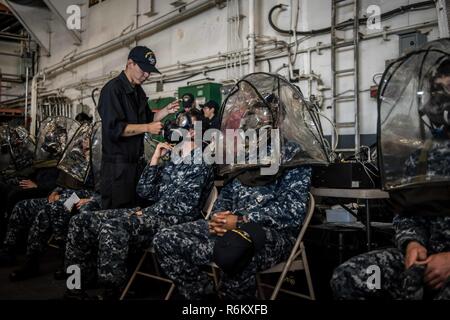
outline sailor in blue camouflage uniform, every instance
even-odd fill
[[[422,299],[424,295],[424,282],[435,292],[425,292],[437,299],[450,299],[450,212],[443,212],[450,210],[450,196],[449,187],[443,189],[447,194],[447,200],[442,199],[439,215],[426,215],[420,213],[413,215],[406,211],[396,215],[393,221],[395,232],[396,247],[384,250],[378,250],[354,257],[337,268],[334,272],[331,282],[332,289],[336,298],[343,299],[391,298],[396,299]],[[438,146],[429,152],[428,165],[428,172],[439,175],[449,175],[450,161],[450,140],[436,145]],[[381,290],[370,289],[367,282],[372,273],[365,272],[370,265],[380,266],[381,275]],[[414,170],[418,153],[414,153],[407,162],[406,172],[411,176],[415,176]],[[420,193],[424,193],[426,189],[420,189]],[[425,267],[426,263],[429,268],[428,273]],[[416,206],[421,204],[416,202]]]
[[[180,143],[186,147],[182,150],[185,157],[159,164],[161,158],[174,147],[167,143],[159,143],[150,161],[144,170],[137,185],[137,193],[141,198],[154,203],[146,208],[117,209],[103,210],[92,213],[85,212],[71,219],[66,250],[66,266],[79,265],[82,273],[82,291],[73,290],[66,292],[66,298],[79,298],[84,296],[84,286],[97,276],[99,282],[105,289],[102,295],[101,299],[117,299],[127,276],[127,260],[129,249],[144,249],[148,248],[154,235],[160,228],[195,220],[201,217],[201,203],[212,184],[212,167],[198,159],[193,159],[202,155],[201,147],[196,147],[192,141]]]
[[[73,214],[80,210],[96,210],[100,209],[99,197],[94,197],[94,174],[90,164],[91,138],[92,127],[88,124],[84,124],[77,132],[65,151],[58,165],[59,173],[57,181],[58,187],[52,191],[48,198],[41,198],[21,201],[14,208],[9,223],[4,245],[8,253],[13,253],[19,238],[22,234],[28,233],[26,256],[26,263],[9,275],[12,281],[21,280],[37,275],[39,270],[39,259],[47,246],[48,240],[52,236],[60,248],[64,247],[69,221]],[[74,193],[80,199],[74,206],[70,213],[64,204]],[[76,177],[84,170],[86,176]],[[69,165],[64,159],[70,158]]]
[[[45,197],[56,187],[56,181],[58,176],[57,163],[57,159],[61,156],[60,152],[61,148],[48,148],[48,144],[39,145],[44,149],[49,150],[48,157],[34,157],[36,146],[24,127],[17,127],[8,129],[9,135],[9,152],[16,171],[10,172],[3,172],[0,176],[0,215],[0,242],[4,239],[9,218],[15,205],[21,200]],[[52,137],[57,138],[59,134],[64,135],[64,131],[59,131]],[[46,141],[51,143],[50,138]]]
[[[212,220],[208,221],[204,219],[163,229],[155,236],[154,243],[162,269],[175,283],[181,295],[190,300],[200,299],[213,293],[213,284],[211,279],[206,273],[202,271],[202,267],[212,262],[214,244],[218,237],[223,235],[226,230],[231,230],[241,223],[256,222],[263,227],[266,237],[264,248],[252,260],[245,270],[235,276],[222,275],[220,290],[225,298],[236,299],[255,298],[256,290],[256,272],[269,267],[285,259],[291,250],[306,213],[310,186],[311,167],[306,166],[288,169],[274,181],[262,186],[245,186],[237,177],[230,182],[222,189],[213,209],[215,214]],[[219,220],[227,220],[222,225]]]
[[[427,293],[435,299],[450,299],[450,288],[449,284],[450,268],[450,238],[449,234],[450,222],[449,217],[405,217],[397,216],[394,220],[394,225],[396,229],[396,236],[397,248],[374,251],[354,257],[338,267],[334,272],[331,281],[331,285],[335,298],[340,299],[352,300],[373,298],[410,299],[418,300],[424,298],[424,283],[428,284],[435,292]],[[380,270],[380,290],[370,284],[373,271],[369,271],[371,266],[378,266]],[[430,271],[426,273],[425,265],[419,265],[419,261],[427,261]]]
[[[442,184],[436,186],[428,185],[417,188],[403,189],[390,193],[392,202],[396,213],[393,222],[395,230],[395,236],[396,248],[372,251],[352,258],[338,267],[334,272],[331,281],[331,287],[335,298],[350,300],[375,298],[376,299],[410,299],[414,300],[429,299],[450,299],[450,192],[449,185]],[[450,119],[448,115],[450,96],[450,63],[447,62],[447,75],[440,79],[446,79],[447,91],[447,104],[440,104],[441,108],[432,109],[430,104],[424,107],[424,113],[428,115],[432,122],[440,128],[439,136],[427,141],[424,146],[412,153],[405,163],[404,177],[402,182],[409,183],[420,180],[431,180],[450,176]],[[368,271],[371,266],[378,266],[380,270],[380,279],[378,289],[372,276],[374,271]],[[442,111],[447,107],[447,119]]]
[[[69,221],[73,214],[64,207],[64,203],[74,192],[81,200],[75,205],[78,210],[96,210],[100,209],[100,204],[94,199],[94,193],[92,189],[74,189],[58,187],[47,198],[43,198],[24,200],[16,204],[9,220],[7,231],[3,244],[3,248],[4,254],[9,256],[7,260],[14,262],[14,256],[16,251],[19,238],[24,235],[28,234],[26,254],[27,258],[25,263],[22,267],[10,274],[10,278],[12,281],[25,279],[38,274],[39,258],[47,247],[47,243],[52,233],[55,239],[62,247],[66,238]]]
[[[193,300],[208,299],[218,290],[223,299],[256,299],[256,273],[286,259],[292,249],[306,215],[310,189],[312,154],[316,154],[315,163],[327,163],[326,154],[321,152],[321,145],[314,134],[320,135],[305,119],[307,105],[302,99],[302,92],[277,75],[255,73],[244,77],[226,99],[221,114],[221,131],[238,135],[256,133],[256,140],[243,141],[242,151],[236,151],[233,144],[224,143],[224,154],[233,154],[249,160],[242,164],[217,164],[218,173],[226,179],[212,210],[212,217],[208,220],[203,219],[163,229],[155,237],[153,242],[162,270],[175,284],[178,291],[184,298]],[[220,269],[220,282],[216,289],[206,270],[213,261]],[[277,164],[277,170],[267,170],[266,164]],[[279,96],[279,88],[283,82],[283,96]],[[260,152],[252,152],[254,146]]]

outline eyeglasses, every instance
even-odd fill
[[[143,71],[140,67],[136,62],[132,62],[137,66],[137,69],[143,74],[148,74],[146,75],[150,76],[150,72]]]

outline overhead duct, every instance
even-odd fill
[[[150,22],[126,34],[97,46],[74,55],[54,65],[44,69],[43,72],[47,78],[53,77],[63,72],[82,64],[126,46],[134,42],[147,37],[158,32],[212,8],[226,1],[224,0],[208,0],[206,1],[193,1],[186,5],[184,10],[177,9]]]
[[[249,49],[250,53],[249,62],[249,73],[251,73],[255,72],[255,1],[253,0],[249,0],[249,22],[248,20],[249,26]]]
[[[43,0],[47,6],[53,13],[64,27],[65,31],[72,37],[77,45],[81,44],[81,30],[74,30],[68,29],[66,22],[69,16],[67,12],[68,7],[73,4],[73,0]],[[87,4],[87,1],[79,1],[78,6]]]
[[[51,12],[47,7],[43,1],[33,0],[5,0],[8,7],[14,15],[20,22],[32,37],[40,46],[44,50],[46,54],[50,54],[50,48],[49,33],[50,27],[49,22],[51,18]]]
[[[17,3],[17,4],[26,6],[35,7],[39,7],[46,8],[46,5],[43,0],[9,0],[9,2]]]
[[[446,38],[450,36],[450,0],[437,0],[436,3],[437,14],[438,20],[439,34],[440,38]]]

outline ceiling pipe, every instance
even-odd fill
[[[28,38],[24,36],[21,36],[16,34],[5,32],[0,32],[0,38],[10,39],[19,41],[23,41],[28,40]]]
[[[450,36],[449,19],[450,19],[449,12],[447,12],[447,8],[449,8],[449,4],[447,4],[445,0],[437,0],[436,2],[436,6],[438,21],[439,34],[440,38],[445,38]]]
[[[0,52],[0,55],[9,56],[17,57],[21,58],[23,57],[19,54],[12,53],[6,52]]]
[[[39,73],[33,77],[31,85],[31,109],[30,114],[31,118],[30,129],[30,135],[34,137],[35,137],[36,133],[37,106],[38,96],[38,81],[39,79],[42,75]]]
[[[250,54],[249,61],[249,73],[254,73],[255,71],[255,1],[253,0],[249,0],[249,21],[248,19],[249,27],[249,50]]]
[[[43,69],[43,73],[49,78],[92,60],[96,58],[112,52],[118,49],[129,45],[136,41],[147,37],[158,32],[212,8],[226,0],[209,0],[205,1],[195,0],[185,5],[185,10],[181,11],[179,8],[144,25],[124,35],[87,50],[74,55],[52,66]]]

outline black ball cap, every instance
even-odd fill
[[[144,46],[135,46],[130,52],[128,56],[128,59],[130,59],[134,61],[142,70],[142,71],[150,73],[161,73],[155,66],[157,61],[154,52],[150,49]]]
[[[221,237],[217,238],[213,251],[213,261],[226,273],[231,276],[233,276],[243,271],[249,264],[255,254],[263,248],[266,240],[265,231],[258,223],[249,222],[244,224],[239,228],[228,231]]]

